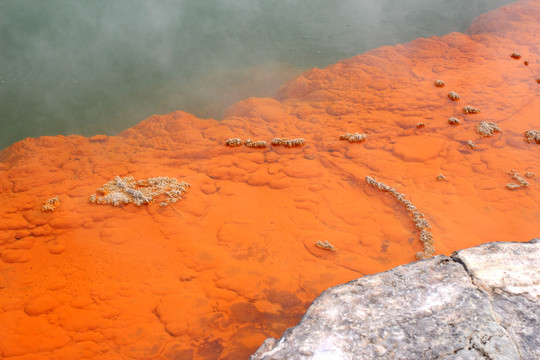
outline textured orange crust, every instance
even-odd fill
[[[114,137],[57,136],[23,140],[0,153],[0,358],[14,359],[245,359],[269,336],[277,337],[298,321],[312,300],[328,287],[412,261],[423,248],[407,210],[390,195],[365,183],[368,175],[404,194],[429,220],[436,251],[443,254],[489,241],[526,241],[539,236],[540,183],[536,177],[527,178],[528,185],[511,192],[506,187],[510,170],[520,174],[540,171],[540,145],[524,140],[524,131],[540,128],[539,63],[540,3],[523,0],[477,18],[467,34],[456,33],[378,49],[302,75],[284,86],[275,99],[249,98],[230,107],[224,121],[202,120],[182,111],[150,118]],[[192,185],[179,202],[162,207],[158,202],[114,207],[92,204],[88,197],[115,176],[140,178],[165,177],[181,179]],[[306,140],[304,146],[224,147],[227,138],[271,140],[279,136]],[[480,121],[497,122],[503,131],[483,138],[474,131]],[[354,145],[338,138],[351,129],[367,136],[368,140]],[[56,195],[62,203],[53,212],[41,212],[42,204]],[[483,111],[473,116],[463,116],[463,104],[478,106]],[[508,56],[515,50],[531,61],[528,67]],[[318,242],[329,241],[338,250],[333,252],[313,246]],[[463,101],[453,102],[447,97],[448,87],[458,93]],[[464,117],[461,126],[448,126],[448,117]],[[445,81],[447,88],[433,86],[436,79]],[[437,174],[445,174],[447,181],[438,181]]]

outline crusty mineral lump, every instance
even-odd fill
[[[456,92],[452,91],[450,91],[447,96],[453,101],[457,101],[461,98],[460,97]]]
[[[272,146],[296,147],[300,147],[305,145],[305,139],[301,138],[292,139],[284,138],[274,138],[271,142]]]
[[[93,194],[90,198],[90,202],[98,204],[109,204],[114,206],[118,206],[132,203],[137,206],[152,202],[158,197],[162,195],[166,195],[166,200],[163,204],[174,203],[182,198],[182,196],[187,190],[190,184],[173,178],[163,177],[148,178],[147,180],[137,180],[130,176],[123,178],[117,177],[105,184],[96,191],[99,195]]]
[[[513,52],[510,56],[511,58],[516,59],[516,60],[521,59],[521,55],[517,52]]]
[[[326,240],[322,241],[317,241],[314,245],[322,249],[327,250],[334,252],[336,251],[335,247],[330,243]]]
[[[463,107],[463,112],[466,114],[476,114],[480,112],[480,110],[471,106],[467,105],[468,106]]]
[[[525,132],[525,135],[527,142],[535,142],[540,144],[540,130],[536,130],[532,129]]]
[[[475,149],[477,148],[476,144],[472,141],[471,140],[467,140],[467,142],[466,143],[469,148],[474,150]]]
[[[440,80],[435,80],[434,83],[435,86],[438,87],[444,87],[445,85],[444,81]]]
[[[495,123],[494,122],[490,122],[482,121],[476,125],[476,132],[481,135],[484,136],[488,137],[493,135],[494,133],[499,132],[501,131],[500,127]]]
[[[540,308],[540,273],[537,268],[540,261],[540,238],[526,243],[489,243],[454,253],[451,257],[441,256],[397,267],[385,272],[360,278],[328,289],[315,300],[298,325],[286,331],[280,341],[268,338],[250,360],[367,359],[540,359],[540,337],[536,336],[538,332]]]
[[[52,198],[51,198],[46,201],[42,204],[41,211],[44,212],[51,212],[55,210],[60,204],[60,201],[58,197],[57,196]]]
[[[461,123],[458,118],[452,117],[451,117],[448,119],[448,123],[452,125],[460,125]]]
[[[244,141],[244,145],[251,148],[266,148],[267,146],[267,145],[266,141],[254,141],[250,139],[246,139],[248,140]]]
[[[442,174],[440,174],[435,178],[439,181],[445,181],[448,179]]]
[[[367,136],[366,134],[354,133],[355,134],[347,133],[343,135],[340,135],[340,140],[345,140],[351,142],[349,143],[358,142],[362,142],[366,140]]]
[[[225,141],[225,145],[231,147],[238,147],[242,145],[243,143],[243,141],[239,138],[230,138]]]
[[[530,185],[529,184],[519,173],[512,169],[508,172],[512,177],[515,182],[506,184],[506,188],[510,190],[514,190],[518,189],[522,187],[527,187]],[[533,176],[529,176],[527,177],[531,177]],[[527,172],[526,177],[528,173]]]

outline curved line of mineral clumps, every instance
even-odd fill
[[[423,251],[416,253],[416,258],[421,259],[429,258],[435,254],[435,250],[433,246],[434,243],[432,233],[426,229],[431,229],[431,226],[427,220],[421,212],[417,211],[417,208],[410,201],[405,199],[405,195],[400,193],[392,187],[388,186],[381,182],[379,182],[372,177],[366,176],[366,180],[368,184],[382,191],[387,192],[394,196],[398,202],[405,206],[408,212],[411,214],[413,223],[415,224],[416,228],[420,230],[419,240],[423,245]]]
[[[123,178],[117,176],[95,191],[102,196],[99,196],[95,194],[91,195],[89,201],[98,204],[109,204],[115,206],[132,203],[138,206],[152,202],[158,197],[162,195],[166,195],[167,199],[159,204],[162,206],[166,206],[180,200],[190,184],[173,178],[163,177],[148,178],[147,180],[137,180],[130,176]]]

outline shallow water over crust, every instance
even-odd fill
[[[277,99],[250,98],[229,108],[225,121],[203,120],[183,112],[154,116],[114,137],[45,137],[21,141],[0,153],[1,216],[0,255],[0,355],[5,359],[72,358],[107,359],[246,359],[267,336],[279,337],[284,330],[297,322],[311,301],[327,287],[415,260],[422,246],[410,212],[391,195],[367,184],[366,175],[391,187],[410,201],[431,225],[436,253],[444,253],[490,241],[527,241],[537,236],[540,217],[539,144],[525,142],[524,131],[539,128],[540,57],[536,35],[540,30],[540,4],[524,0],[478,18],[467,35],[457,33],[380,48],[321,70],[311,70],[283,87]],[[89,196],[115,176],[131,176],[139,180],[166,175],[192,184],[181,201],[162,207],[159,200],[138,207],[132,204],[117,207],[89,203]],[[304,147],[269,146],[263,149],[224,146],[226,139],[235,138],[270,141],[274,138],[305,138]],[[474,130],[480,121],[496,122],[502,131],[483,138]],[[338,139],[343,133],[365,133],[368,139],[357,144]],[[60,204],[52,211],[41,212],[42,204],[57,195]],[[516,172],[530,185],[507,190]],[[333,244],[335,252],[314,246],[318,241]],[[466,104],[482,110],[477,114],[464,114]],[[461,98],[454,102],[446,95],[454,90]],[[459,118],[461,125],[448,124],[448,117]],[[509,57],[515,50],[523,56],[518,60]],[[445,81],[444,88],[433,85],[436,79]],[[475,142],[476,149],[469,148],[467,141]]]

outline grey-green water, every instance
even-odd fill
[[[476,16],[510,2],[506,0],[378,0],[153,0],[0,0],[0,150],[25,137],[64,134],[114,134],[139,122],[150,115],[185,110],[203,118],[211,117],[219,119],[226,107],[239,100],[251,96],[272,96],[282,84],[310,67],[322,67],[379,46],[407,42],[417,38],[465,30]]]

